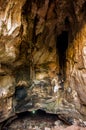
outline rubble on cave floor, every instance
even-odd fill
[[[60,121],[57,115],[53,114],[48,114],[43,111],[37,110],[39,111],[26,112],[18,114],[17,115],[16,117],[18,118],[12,118],[12,120],[10,119],[3,123],[3,128],[2,126],[1,130],[86,130],[86,128],[82,127],[82,128],[78,126],[74,125],[68,126],[68,124],[64,124],[66,123],[61,121],[61,119]]]

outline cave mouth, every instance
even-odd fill
[[[66,78],[66,53],[68,46],[68,31],[62,31],[62,32],[57,38],[56,48],[58,57],[59,57],[59,73],[62,74],[63,77]]]
[[[49,126],[53,127],[56,120],[57,122],[59,119],[57,114],[46,113],[44,110],[38,109],[39,110],[28,111],[20,113],[17,113],[15,117],[11,117],[5,121],[4,121],[2,126],[1,129],[4,130],[8,130],[6,129],[13,130],[11,129],[16,130],[19,128],[19,129],[23,128],[23,130],[27,130],[30,126],[30,125],[34,126],[38,125],[39,127],[39,124],[41,128],[41,126],[45,121],[45,127],[47,127],[47,125],[51,125]]]
[[[18,118],[27,118],[25,117],[34,118],[39,117],[46,118],[44,117],[49,118],[50,118],[54,120],[58,119],[58,115],[56,114],[50,113],[46,113],[46,111],[39,109],[38,110],[28,111],[17,114],[18,116]]]

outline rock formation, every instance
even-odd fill
[[[73,125],[74,120],[81,121],[86,121],[86,64],[86,1],[84,0],[42,0],[21,0],[23,1],[15,0],[4,0],[6,1],[1,0],[0,3],[0,122],[1,122],[18,113],[40,109],[44,110],[48,113],[58,114],[59,118]],[[54,91],[55,86],[57,86],[56,91]],[[56,84],[58,83],[60,87]]]

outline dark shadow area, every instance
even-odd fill
[[[15,93],[15,97],[17,101],[20,101],[25,99],[27,95],[27,91],[25,87],[23,85],[21,86],[16,87]]]
[[[81,12],[83,13],[83,11],[86,15],[86,2],[84,2],[83,6],[82,4]]]
[[[31,118],[38,118],[36,117],[41,118],[46,118],[44,117],[49,118],[51,118],[53,120],[57,120],[58,119],[58,115],[56,114],[47,113],[43,110],[39,109],[38,110],[28,111],[17,114],[18,118],[21,118],[19,119],[28,117]]]
[[[63,76],[64,77],[65,77],[66,65],[66,51],[68,47],[68,31],[63,31],[57,38],[57,42],[56,46],[57,50],[57,53],[59,57],[59,68],[60,66],[59,70],[59,74],[60,72]]]

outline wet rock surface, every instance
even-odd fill
[[[83,124],[86,120],[86,63],[86,10],[86,1],[84,0],[71,1],[67,0],[57,0],[53,1],[49,0],[39,1],[40,0],[34,1],[22,0],[21,2],[18,0],[9,0],[11,1],[5,0],[6,1],[1,0],[0,5],[0,123],[7,119],[11,117],[17,113],[19,113],[27,111],[31,111],[40,109],[44,110],[49,113],[57,114],[60,119],[66,122],[71,122],[78,119],[79,124],[82,120]]]

